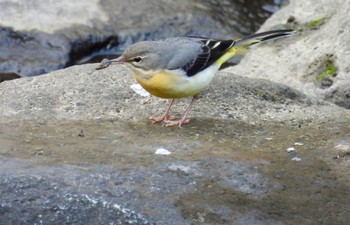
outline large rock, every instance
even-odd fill
[[[16,1],[0,0],[0,7],[3,11],[0,15],[0,33],[1,39],[0,44],[1,48],[0,59],[0,71],[17,73],[22,76],[30,76],[42,74],[65,67],[70,61],[76,47],[88,39],[93,45],[104,44],[107,35],[104,31],[99,36],[95,33],[99,31],[98,24],[108,21],[108,16],[101,8],[98,1],[77,1],[73,2],[67,1],[44,1],[40,2],[34,1]],[[86,45],[86,52],[92,51],[90,47]]]
[[[113,65],[103,70],[95,71],[96,64],[71,67],[40,76],[7,81],[0,84],[0,196],[0,224],[52,223],[57,224],[172,224],[176,225],[205,224],[307,224],[311,221],[340,224],[349,220],[349,198],[349,185],[348,154],[350,143],[346,135],[348,131],[349,113],[345,110],[329,103],[320,102],[288,86],[265,80],[246,78],[227,73],[219,73],[212,85],[204,92],[191,113],[192,121],[181,129],[177,127],[170,128],[151,123],[146,117],[164,113],[166,102],[156,97],[139,95],[130,88],[134,82],[128,69],[119,65]],[[182,113],[189,102],[177,101],[173,113]],[[154,154],[161,148],[169,155]]]
[[[88,25],[93,26],[95,20],[96,21],[104,22],[108,21],[108,16],[99,5],[99,0],[85,1],[59,1],[59,2],[51,0],[42,2],[38,2],[33,0],[25,1],[21,1],[17,0],[13,1],[5,0],[1,0],[0,5],[2,12],[0,16],[1,25],[5,26],[12,27],[16,30],[36,30],[45,32],[53,35],[56,31],[77,25]]]
[[[294,0],[287,6],[276,13],[262,26],[261,31],[273,28],[280,24],[284,24],[293,17],[295,21],[302,30],[297,32],[290,40],[279,41],[270,45],[257,47],[246,56],[240,64],[226,70],[243,76],[266,79],[291,86],[311,96],[315,96],[325,99],[343,107],[350,109],[350,69],[349,65],[350,57],[349,53],[350,49],[350,32],[348,28],[350,23],[350,18],[348,14],[350,6],[346,0],[332,1],[308,1]],[[325,63],[332,62],[336,68],[336,72],[334,77],[331,76],[320,79],[319,75],[325,71]],[[325,18],[325,23],[317,29],[311,29],[309,22],[313,22]],[[288,48],[283,46],[288,44]]]
[[[50,120],[54,119],[67,120],[104,118],[117,118],[125,120],[139,120],[150,115],[163,113],[166,106],[166,101],[153,97],[141,97],[130,88],[134,81],[129,70],[122,66],[113,66],[101,71],[95,71],[95,64],[76,66],[37,77],[25,78],[4,82],[0,85],[1,105],[0,112],[1,120]],[[213,84],[202,96],[195,106],[192,114],[197,118],[206,117],[219,119],[232,118],[237,118],[253,123],[268,119],[275,121],[289,121],[296,120],[301,121],[326,117],[328,115],[335,116],[335,112],[340,110],[337,107],[318,102],[287,86],[263,80],[251,79],[236,76],[226,73],[219,73]],[[187,102],[181,104],[181,113],[187,106]]]

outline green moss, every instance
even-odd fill
[[[337,68],[333,62],[334,61],[328,60],[324,63],[323,69],[324,68],[322,73],[317,76],[316,79],[318,81],[323,79],[327,77],[334,77],[336,74]]]
[[[320,18],[313,20],[308,23],[307,26],[310,29],[317,29],[327,21],[327,18]]]
[[[262,91],[259,91],[257,95],[257,96],[262,98],[265,97],[266,93]]]
[[[303,23],[299,23],[295,17],[294,16],[290,16],[288,19],[286,24],[285,25],[287,28],[292,29],[296,31],[302,31],[315,30],[317,29],[328,21],[328,18],[324,17],[315,19],[309,22]]]

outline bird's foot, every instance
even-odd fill
[[[166,127],[179,126],[181,128],[183,124],[189,124],[190,120],[191,119],[185,118],[183,118],[183,119],[175,121],[165,120],[164,122]]]
[[[166,124],[166,121],[172,122],[170,121],[176,119],[176,117],[171,115],[165,115],[161,117],[151,117],[148,119],[152,120],[152,123],[165,122]]]

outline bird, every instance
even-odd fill
[[[238,39],[223,40],[192,36],[186,37],[172,37],[154,41],[144,41],[138,42],[127,47],[120,57],[113,59],[104,59],[96,68],[97,70],[105,68],[114,63],[125,64],[132,70],[134,78],[143,88],[151,94],[160,98],[171,99],[170,103],[165,112],[162,116],[149,118],[153,123],[162,122],[166,126],[179,126],[179,127],[190,122],[188,115],[195,101],[200,93],[208,87],[217,72],[223,64],[236,55],[245,53],[250,46],[284,37],[291,36],[294,30],[272,30],[254,34]],[[182,118],[177,120],[170,112],[175,100],[188,97],[193,97]]]

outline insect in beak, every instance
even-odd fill
[[[122,56],[118,57],[119,58],[108,60],[110,59],[103,59],[100,64],[96,67],[96,70],[99,70],[107,67],[113,63],[121,63],[126,62],[124,58]]]

